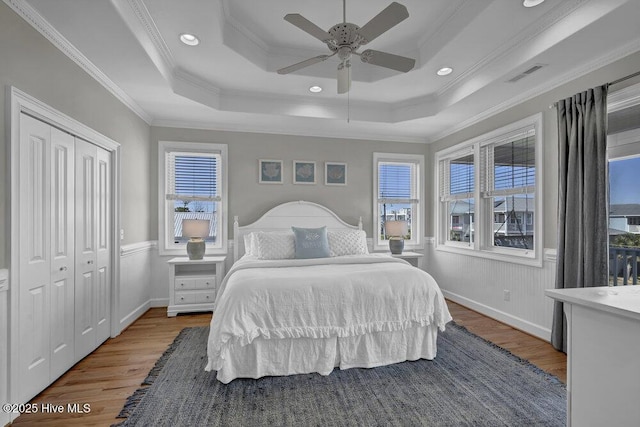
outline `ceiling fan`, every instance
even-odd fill
[[[375,50],[367,49],[360,53],[356,50],[361,46],[367,44],[402,21],[409,17],[406,7],[396,2],[392,3],[362,27],[346,22],[346,0],[343,0],[343,22],[335,25],[327,31],[325,31],[299,14],[287,14],[284,19],[304,31],[326,44],[333,53],[320,55],[278,70],[278,74],[287,74],[327,59],[337,54],[340,61],[337,70],[338,93],[342,94],[349,91],[351,84],[350,61],[353,54],[359,56],[362,62],[404,72],[410,71],[415,66],[415,59]]]

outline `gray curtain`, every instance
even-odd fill
[[[557,265],[555,286],[557,289],[583,287],[606,286],[608,278],[608,167],[606,149],[607,123],[607,99],[608,85],[603,85],[572,96],[557,103],[557,112],[559,139],[558,234]],[[566,352],[566,321],[564,316],[562,303],[555,301],[551,341],[554,348]]]

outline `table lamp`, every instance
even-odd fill
[[[186,248],[190,260],[199,260],[203,259],[205,251],[205,243],[204,238],[209,235],[209,228],[210,220],[191,219],[184,219],[182,222],[182,235],[189,238]]]
[[[401,254],[404,247],[404,237],[408,232],[408,226],[406,221],[385,221],[385,228],[386,234],[389,238],[389,248],[392,254]]]

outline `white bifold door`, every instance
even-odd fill
[[[20,194],[19,243],[19,301],[17,349],[11,349],[15,358],[12,366],[19,370],[12,373],[12,388],[17,402],[26,402],[45,388],[63,373],[109,337],[110,291],[110,236],[110,157],[109,152],[23,113],[20,118],[19,187]]]

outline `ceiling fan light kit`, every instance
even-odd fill
[[[304,31],[326,44],[332,53],[314,57],[277,70],[279,74],[287,74],[317,63],[337,55],[340,61],[337,68],[337,85],[339,94],[348,92],[351,85],[351,55],[359,56],[362,62],[387,68],[402,72],[409,72],[415,65],[415,59],[389,53],[368,49],[360,53],[356,51],[360,46],[365,45],[407,18],[409,15],[406,7],[396,2],[392,3],[362,27],[346,21],[346,0],[343,0],[343,22],[335,25],[326,32],[299,14],[287,14],[283,19]]]

